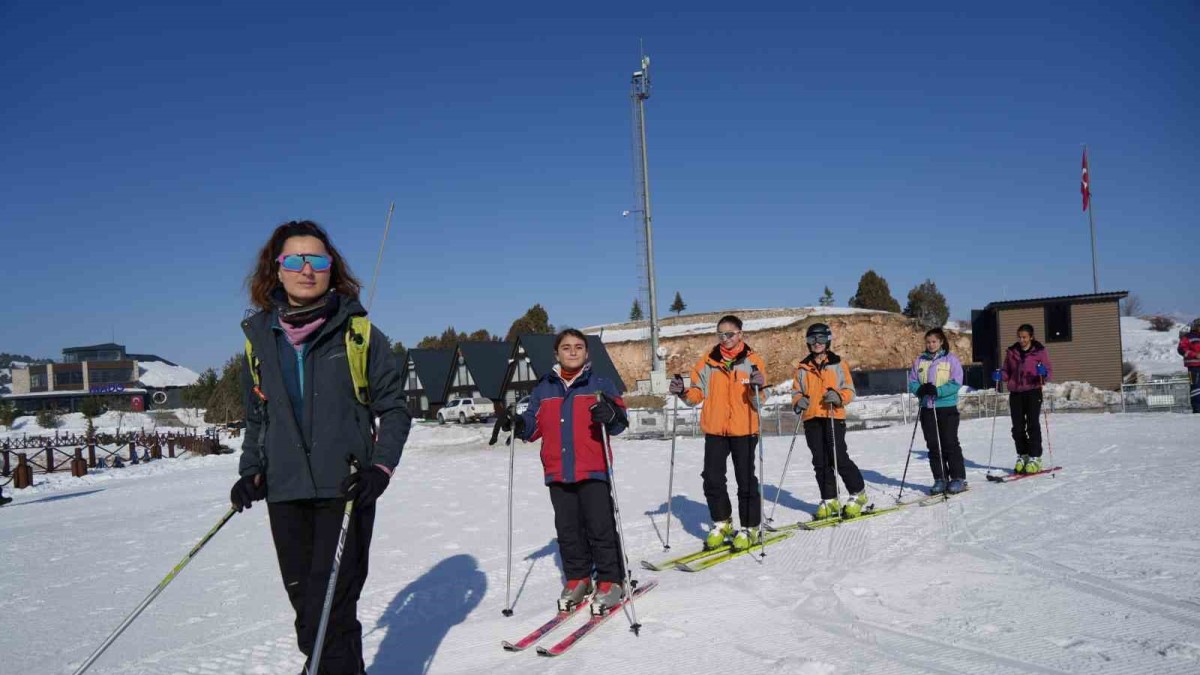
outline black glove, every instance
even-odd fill
[[[841,395],[834,389],[828,389],[822,398],[822,402],[828,405],[840,406],[842,403]]]
[[[616,403],[605,397],[600,399],[590,407],[592,421],[609,426],[619,421],[624,423],[627,419],[623,410]]]
[[[810,403],[807,397],[802,397],[793,405],[793,409],[794,413],[798,415],[802,415],[809,407]]]
[[[676,396],[683,396],[685,390],[685,386],[683,378],[681,375],[675,375],[669,386],[669,393]]]
[[[516,425],[516,436],[523,437],[525,429],[525,422],[522,416],[516,414],[513,408],[504,408],[497,416],[497,417],[489,443],[489,445],[494,445],[498,438],[500,431],[511,431]]]
[[[936,399],[938,395],[937,387],[930,383],[925,383],[918,388],[915,393],[918,398],[923,399],[932,397]]]
[[[765,386],[765,375],[754,366],[749,381],[750,387],[760,389]]]
[[[353,499],[356,506],[362,507],[372,506],[386,489],[390,481],[390,477],[387,472],[377,466],[372,465],[366,469],[352,473],[343,480],[340,486],[340,491],[348,499]]]
[[[232,487],[230,495],[231,505],[239,513],[244,509],[252,508],[252,502],[265,499],[267,495],[266,480],[262,474],[254,474],[240,477]]]

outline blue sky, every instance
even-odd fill
[[[586,325],[623,320],[638,289],[637,219],[620,217],[632,204],[628,79],[638,63],[638,37],[652,58],[655,88],[647,109],[660,304],[680,290],[691,311],[814,304],[827,283],[843,305],[868,267],[885,276],[901,305],[909,288],[929,277],[945,292],[956,319],[992,300],[1091,292],[1088,224],[1078,195],[1081,143],[1090,147],[1102,290],[1131,289],[1150,310],[1200,314],[1196,280],[1200,222],[1191,203],[1200,169],[1198,4],[1159,2],[1110,9],[1096,4],[1005,3],[980,9],[956,2],[895,9],[895,3],[749,3],[742,12],[693,2],[640,14],[636,4],[424,3],[418,8],[350,3],[88,4],[69,6],[10,0],[0,5],[0,247],[7,286],[0,324],[0,350],[57,357],[61,347],[116,339],[136,352],[155,352],[196,369],[218,365],[242,345],[238,322],[247,303],[241,283],[258,247],[278,222],[309,217],[326,225],[360,277],[369,282],[389,201],[398,204],[371,317],[386,333],[409,344],[448,325],[501,332],[532,303],[541,302],[556,325]]]

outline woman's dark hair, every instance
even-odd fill
[[[276,261],[287,239],[297,236],[310,236],[321,240],[332,259],[330,288],[345,297],[357,300],[362,287],[361,282],[354,276],[347,263],[322,227],[312,221],[288,221],[277,227],[258,253],[254,269],[245,281],[253,304],[263,310],[270,311],[274,305],[270,295],[280,284],[277,275],[278,265]]]
[[[941,342],[941,349],[945,350],[948,354],[950,351],[950,345],[946,335],[941,328],[934,328],[929,330],[925,333],[925,337],[934,336],[938,337]]]
[[[1031,338],[1035,336],[1035,332],[1033,326],[1029,324],[1021,324],[1017,330],[1018,333],[1023,332],[1027,332],[1031,337]]]
[[[727,323],[735,325],[739,331],[743,329],[743,323],[741,319],[734,315],[724,315],[718,322],[717,326]]]
[[[583,341],[586,350],[587,346],[587,336],[578,329],[570,328],[565,328],[555,335],[554,349],[555,353],[563,340],[567,337],[575,337]]]

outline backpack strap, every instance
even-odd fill
[[[368,376],[367,371],[367,360],[370,342],[371,328],[370,320],[365,316],[351,316],[345,333],[346,355],[356,399],[364,406],[368,406],[371,402]]]
[[[260,360],[254,355],[252,342],[247,337],[244,349],[248,368],[252,379],[252,391],[262,402],[266,402],[267,398],[261,389],[260,366]]]

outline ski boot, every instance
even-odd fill
[[[590,609],[592,615],[599,616],[606,613],[621,602],[623,598],[623,589],[621,584],[616,582],[601,581],[597,585],[597,590],[592,599]]]
[[[591,594],[594,589],[590,578],[568,580],[563,589],[558,600],[558,610],[561,612],[567,612],[571,611],[579,605],[583,603],[587,596]]]
[[[958,494],[967,490],[969,485],[965,479],[952,479],[947,487],[947,493],[952,494]]]
[[[841,515],[843,519],[851,519],[861,515],[868,502],[868,499],[865,490],[856,494],[851,494],[847,502],[842,509]]]
[[[824,500],[818,505],[815,520],[826,520],[832,518],[839,517],[841,512],[841,507],[837,498]]]
[[[750,547],[759,543],[758,528],[741,528],[734,537],[732,543],[732,547],[734,551],[744,551],[749,549]]]
[[[708,550],[716,549],[724,544],[727,538],[731,536],[733,531],[731,520],[716,521],[705,539],[704,548]]]
[[[937,478],[930,490],[930,495],[939,494],[946,492],[947,486],[945,479]]]
[[[1024,473],[1029,474],[1034,474],[1039,473],[1042,469],[1041,457],[1030,457],[1025,461]]]
[[[1030,459],[1028,455],[1020,455],[1018,458],[1014,468],[1014,473],[1019,474],[1025,473],[1026,462]]]
[[[0,493],[0,506],[5,505],[13,501],[13,498],[4,496]]]

